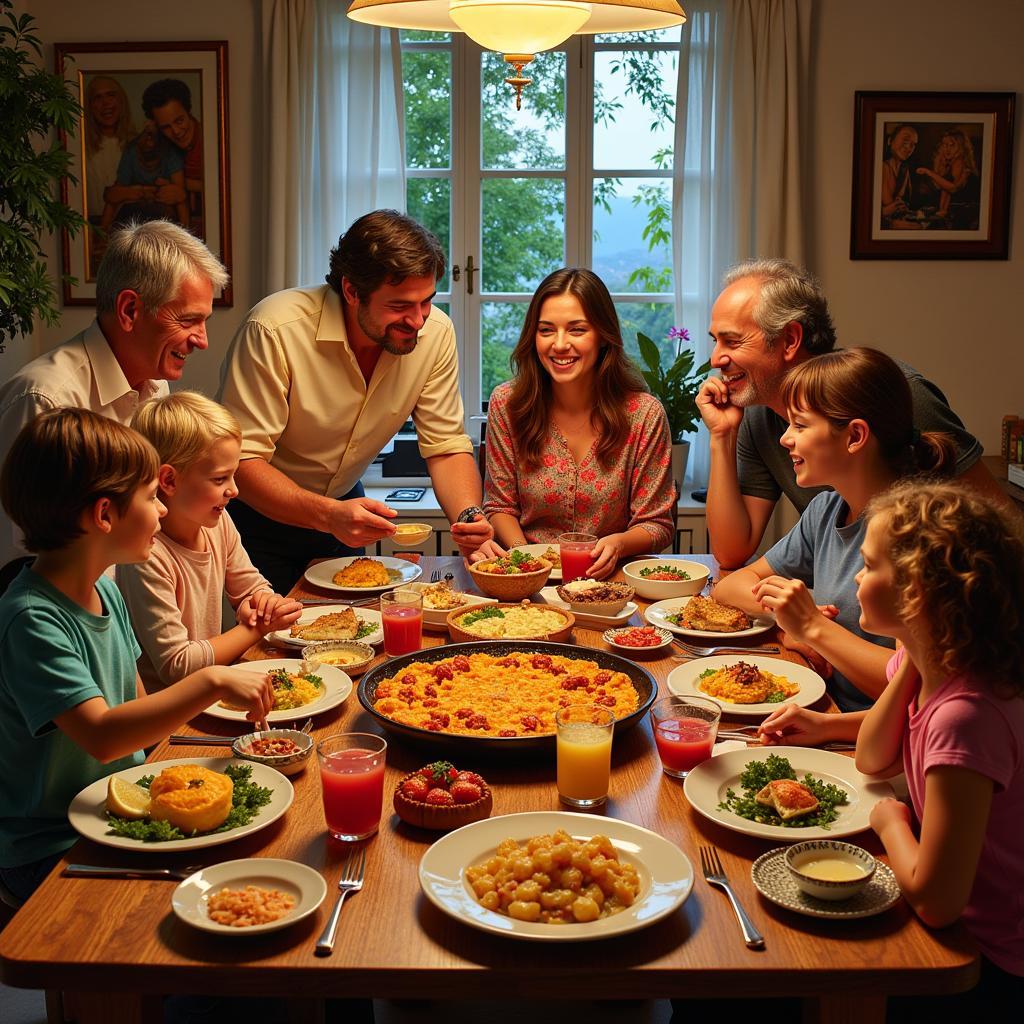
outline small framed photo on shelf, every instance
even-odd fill
[[[1008,259],[1014,93],[880,92],[858,91],[855,95],[855,119],[851,243],[852,259]]]
[[[231,272],[231,233],[228,136],[227,42],[58,43],[55,47],[56,73],[64,78],[83,108],[77,131],[61,137],[71,156],[70,172],[77,181],[64,180],[61,199],[84,216],[89,225],[73,239],[65,230],[62,239],[63,271],[78,283],[64,282],[64,305],[92,305],[95,300],[95,275],[110,232],[123,223],[163,218],[179,223],[201,239]],[[214,306],[232,306],[231,284],[214,294]]]

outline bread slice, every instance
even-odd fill
[[[750,628],[752,624],[750,617],[739,609],[718,602],[711,598],[694,595],[681,611],[679,623],[683,628],[716,632],[735,632]]]
[[[359,622],[352,608],[347,608],[342,611],[322,615],[306,625],[292,625],[290,635],[294,638],[312,641],[341,640],[354,639],[358,633]]]
[[[819,807],[819,802],[812,792],[804,785],[793,780],[784,779],[771,781],[756,794],[755,801],[764,806],[771,806],[784,821],[810,814]]]

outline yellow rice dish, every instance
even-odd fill
[[[335,585],[352,588],[375,587],[388,586],[392,580],[400,578],[400,574],[387,568],[380,562],[370,558],[360,557],[355,559],[341,570],[334,574],[333,581]]]
[[[473,610],[454,620],[459,629],[476,636],[488,639],[539,638],[566,628],[567,622],[565,615],[561,612],[524,601],[520,606],[499,608],[492,606]]]
[[[735,664],[716,670],[709,669],[699,677],[698,689],[711,696],[729,703],[749,705],[764,703],[776,703],[785,700],[799,692],[799,685],[782,676],[767,672],[750,663],[740,661]]]
[[[270,672],[274,695],[274,710],[289,710],[304,706],[320,698],[324,692],[324,686],[321,677],[312,674],[296,675],[281,668]],[[249,709],[226,701],[221,701],[220,706],[231,710],[244,711]]]

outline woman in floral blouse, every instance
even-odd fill
[[[674,491],[671,481],[671,442],[664,408],[647,391],[643,380],[624,352],[617,313],[606,286],[591,270],[565,267],[546,277],[532,298],[518,343],[511,357],[514,379],[498,386],[491,395],[488,415],[485,513],[504,546],[553,542],[562,532],[577,531],[598,535],[597,557],[589,575],[599,579],[612,574],[620,558],[663,550],[672,542]]]

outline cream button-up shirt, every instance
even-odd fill
[[[70,340],[27,364],[0,388],[0,464],[4,460],[22,427],[40,414],[57,408],[80,407],[127,425],[142,401],[168,394],[168,382],[148,380],[133,390],[95,319],[91,325]],[[0,508],[0,567],[14,558],[25,554],[21,533]]]
[[[421,331],[416,349],[402,357],[382,352],[368,385],[347,340],[341,298],[327,285],[312,288],[290,289],[271,295],[254,307],[234,338],[223,366],[219,400],[238,418],[243,432],[241,459],[263,458],[302,488],[321,495],[340,497],[352,488],[384,446],[398,432],[411,413],[417,429],[419,450],[424,457],[472,451],[472,443],[464,431],[455,334],[449,317],[434,307]]]

